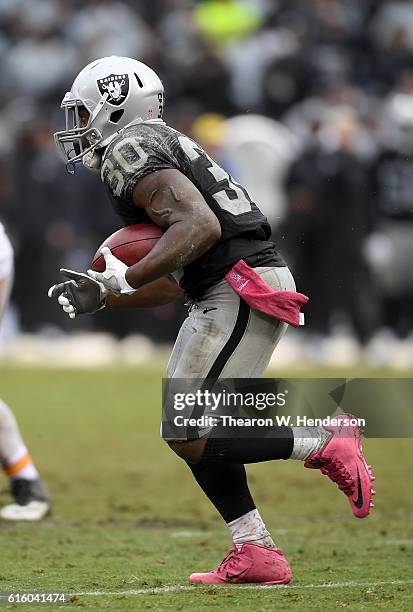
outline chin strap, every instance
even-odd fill
[[[102,160],[102,154],[95,150],[87,153],[82,157],[82,162],[84,166],[88,169],[92,171],[99,172],[101,168]]]

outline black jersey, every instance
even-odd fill
[[[108,146],[103,159],[101,177],[108,189],[114,207],[126,225],[151,222],[145,211],[135,206],[132,201],[133,188],[142,178],[152,172],[165,169],[176,169],[183,173],[199,190],[221,224],[221,237],[206,253],[185,267],[180,285],[191,299],[200,299],[208,288],[219,282],[236,262],[243,258],[250,266],[286,266],[270,240],[271,230],[267,220],[245,190],[204,151],[201,146],[186,136],[161,122],[149,122],[128,126]]]

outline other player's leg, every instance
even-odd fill
[[[14,521],[38,521],[46,515],[51,506],[48,494],[33,463],[21,436],[17,423],[9,407],[0,400],[0,466],[9,480],[11,492],[15,502],[4,507],[0,511],[0,519]],[[13,252],[11,244],[0,222],[0,321],[7,305],[11,290],[13,274]]]
[[[16,420],[9,407],[0,400],[0,463],[5,475],[9,479],[11,492],[15,502],[0,509],[0,518],[9,521],[39,521],[50,511],[51,505],[49,496],[29,453],[20,433]]]

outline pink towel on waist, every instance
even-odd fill
[[[247,265],[244,260],[239,260],[227,274],[225,278],[233,289],[250,307],[265,313],[298,328],[300,322],[300,307],[308,302],[309,298],[305,295],[301,293],[288,291],[278,291],[271,288],[254,269]]]

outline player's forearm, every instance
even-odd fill
[[[149,283],[144,286],[138,291],[132,294],[119,296],[112,294],[108,294],[106,301],[106,306],[115,309],[129,309],[150,308],[164,305],[175,301],[183,297],[184,293],[173,277],[165,277]]]
[[[127,270],[125,277],[131,287],[138,288],[150,282],[165,276],[187,265],[204,254],[220,238],[220,233],[216,226],[211,227],[200,223],[196,225],[189,222],[180,221],[171,225],[147,256]]]

